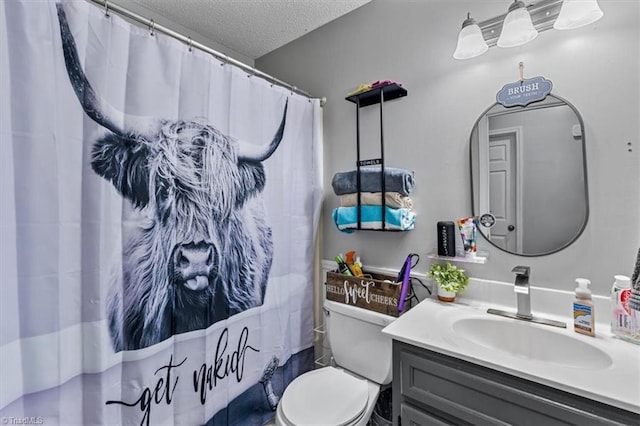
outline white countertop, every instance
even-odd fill
[[[451,327],[454,321],[464,318],[489,318],[499,321],[519,321],[514,319],[486,314],[488,307],[515,312],[515,296],[509,288],[497,287],[491,282],[476,284],[476,289],[468,293],[478,295],[479,288],[484,288],[482,294],[487,294],[487,283],[492,284],[490,293],[495,293],[497,288],[504,294],[494,300],[500,301],[513,300],[513,305],[492,303],[480,298],[463,297],[452,303],[439,302],[436,298],[426,299],[408,311],[384,329],[384,333],[400,341],[467,361],[598,401],[640,414],[640,346],[617,339],[610,332],[609,324],[605,322],[596,322],[596,337],[585,336],[574,332],[570,308],[565,311],[545,314],[536,309],[536,299],[541,307],[545,297],[552,297],[568,307],[573,293],[555,291],[552,295],[542,295],[539,289],[532,289],[532,309],[534,316],[549,318],[567,323],[567,329],[523,322],[526,326],[541,327],[572,339],[578,339],[603,351],[612,359],[611,365],[604,368],[583,368],[564,363],[545,362],[515,355],[490,348],[459,338]],[[606,298],[595,299],[597,319],[608,321]],[[555,351],[551,344],[547,351]],[[539,345],[545,345],[546,341],[539,341]]]

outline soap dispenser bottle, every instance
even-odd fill
[[[574,328],[575,332],[591,336],[595,336],[595,322],[594,309],[591,292],[589,288],[590,280],[582,278],[577,278],[576,280],[577,286],[575,290],[575,298],[573,304],[573,308]]]

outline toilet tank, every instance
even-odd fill
[[[324,304],[325,309],[325,322],[332,354],[337,365],[358,375],[380,384],[389,384],[392,379],[392,339],[380,331],[397,318],[361,308],[327,300]]]

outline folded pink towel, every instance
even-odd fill
[[[375,88],[379,87],[393,84],[397,84],[398,86],[402,86],[402,84],[395,81],[389,80],[378,80],[378,81],[371,83],[371,88]]]

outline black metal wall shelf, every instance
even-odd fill
[[[385,179],[384,144],[383,113],[383,106],[386,101],[392,100],[407,96],[407,90],[395,83],[382,86],[346,97],[345,100],[356,104],[356,138],[357,160],[356,164],[357,172],[357,230],[400,232],[399,230],[386,229],[386,203],[385,196],[386,192]],[[382,225],[382,229],[363,229],[361,225],[361,167],[369,165],[380,165],[381,169],[381,179],[382,199],[381,212],[382,216],[381,221]],[[380,138],[380,158],[361,160],[360,153],[360,108],[377,104],[379,104]]]
[[[384,101],[388,101],[402,97],[407,96],[407,90],[396,84],[391,84],[389,85],[383,86],[363,92],[346,97],[345,100],[358,104],[359,102],[359,107],[364,107],[380,103],[381,101],[381,92],[384,96]]]

